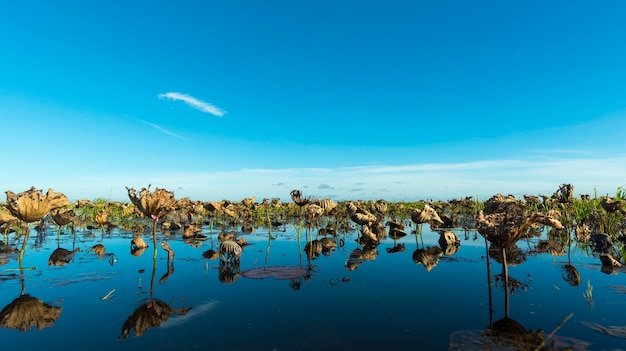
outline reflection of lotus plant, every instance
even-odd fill
[[[131,330],[135,329],[135,336],[140,337],[149,329],[158,326],[169,319],[172,314],[184,315],[192,308],[174,308],[162,301],[151,297],[145,304],[143,304],[138,308],[127,318],[122,327],[122,331],[118,339],[123,340],[127,338]]]
[[[174,193],[166,190],[157,188],[151,193],[148,185],[148,188],[142,188],[138,197],[136,190],[133,188],[127,188],[129,198],[136,208],[146,216],[152,218],[153,222],[153,243],[155,248],[154,253],[154,257],[155,259],[157,254],[156,245],[156,238],[157,222],[159,218],[176,209],[177,202],[174,197]]]
[[[440,237],[438,241],[441,248],[446,256],[450,256],[456,253],[460,247],[460,239],[451,231],[446,230],[439,232]]]
[[[441,248],[434,246],[430,247],[423,249],[416,249],[413,253],[412,258],[415,264],[423,264],[427,272],[430,272],[438,263],[440,258],[443,254]]]
[[[48,265],[61,266],[65,265],[72,261],[75,253],[80,251],[80,248],[77,248],[72,251],[62,248],[56,248],[53,252],[49,258]]]
[[[572,286],[579,286],[582,282],[582,280],[580,274],[576,268],[572,265],[570,264],[566,264],[561,267],[563,271],[563,279],[567,282]]]
[[[140,337],[149,329],[158,326],[169,319],[172,314],[184,315],[192,308],[173,308],[168,304],[154,297],[154,290],[157,260],[155,255],[153,262],[150,287],[150,296],[146,302],[133,311],[131,315],[127,318],[123,324],[119,340],[125,340],[133,328],[135,331],[135,336]],[[164,283],[174,272],[173,264],[168,263],[168,271],[161,279],[160,283]],[[153,249],[156,251],[156,247]]]
[[[35,326],[40,331],[45,328],[53,325],[60,316],[62,308],[52,306],[28,294],[22,294],[5,307],[0,312],[0,325],[5,328],[18,329],[20,332],[29,331]]]

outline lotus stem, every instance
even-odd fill
[[[27,242],[29,238],[30,232],[28,224],[27,223],[26,231],[24,237],[24,239],[23,244],[20,250],[19,260],[20,262],[20,269],[21,267],[21,263],[24,255]]]
[[[156,265],[157,251],[157,225],[158,217],[155,216],[153,219],[153,238],[154,256],[155,263]]]

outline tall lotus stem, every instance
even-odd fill
[[[153,232],[152,230],[153,237],[154,257],[155,261],[157,257],[157,229],[158,217],[154,215],[151,215],[151,217],[153,221]]]
[[[25,232],[23,244],[20,250],[19,258],[20,268],[21,269],[22,260],[24,255],[27,242],[29,238],[30,231],[28,223],[26,225],[26,232]]]

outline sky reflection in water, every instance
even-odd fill
[[[219,260],[205,260],[201,253],[211,248],[217,250],[217,231],[211,236],[207,226],[203,232],[209,237],[196,248],[184,243],[178,233],[166,238],[176,253],[169,276],[167,254],[159,247],[155,266],[151,247],[140,257],[133,257],[128,250],[132,233],[116,230],[104,236],[103,243],[114,256],[98,257],[87,250],[101,240],[100,231],[78,231],[75,239],[65,231],[57,243],[56,230],[49,230],[39,239],[33,230],[23,261],[24,292],[62,310],[58,319],[40,331],[21,332],[8,328],[0,328],[0,336],[6,345],[19,345],[25,349],[44,348],[48,350],[77,349],[99,350],[148,348],[154,350],[188,349],[249,350],[421,349],[446,350],[452,345],[466,345],[459,349],[486,349],[478,343],[489,324],[505,317],[505,293],[499,284],[491,288],[493,313],[490,317],[485,241],[481,236],[465,238],[463,231],[455,231],[461,239],[461,247],[453,256],[442,256],[431,271],[413,261],[412,254],[423,243],[412,234],[396,241],[405,245],[405,252],[387,253],[395,244],[390,237],[378,246],[376,259],[363,261],[355,270],[346,270],[347,259],[356,246],[356,231],[342,236],[346,245],[310,261],[302,251],[307,240],[305,230],[298,244],[296,228],[288,225],[285,232],[273,231],[274,240],[268,241],[267,229],[261,228],[245,237],[251,244],[244,249],[239,271],[266,266],[295,266],[307,268],[310,272],[306,277],[294,280],[252,279],[241,276],[231,277],[228,284],[219,279]],[[569,263],[567,256],[531,255],[522,263],[509,266],[509,276],[523,284],[509,296],[509,317],[528,330],[543,330],[546,337],[568,314],[575,313],[556,333],[554,340],[579,349],[600,350],[623,350],[624,340],[594,331],[580,322],[596,323],[605,326],[624,326],[620,311],[626,300],[623,271],[610,274],[602,273],[599,259],[582,253],[572,245],[570,262],[581,274],[581,285],[573,286],[563,279],[562,265]],[[182,314],[171,313],[160,325],[147,329],[139,338],[133,329],[125,340],[119,340],[124,323],[135,310],[158,299],[175,309],[191,309]],[[2,268],[0,304],[4,307],[20,295],[22,285],[19,275],[17,255],[13,254]],[[48,256],[59,246],[68,249],[81,248],[72,262],[62,267],[48,266]],[[425,247],[437,246],[438,234],[425,229],[423,238]],[[492,277],[502,272],[502,266],[491,258],[490,269]],[[593,305],[584,298],[588,282],[593,286]],[[535,244],[521,241],[517,245],[525,252]]]

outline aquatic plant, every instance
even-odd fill
[[[6,191],[7,202],[5,206],[10,213],[27,224],[26,231],[22,247],[20,251],[20,261],[23,257],[26,245],[30,233],[28,224],[40,220],[46,216],[51,210],[69,205],[69,200],[64,194],[55,192],[50,188],[45,195],[41,190],[36,190],[33,186],[29,190],[16,194],[11,191]]]
[[[33,186],[29,190],[16,194],[11,191],[6,191],[7,202],[5,206],[13,216],[27,223],[38,221],[48,214],[51,210],[69,205],[69,200],[64,194],[55,192],[50,188],[45,195],[41,190],[36,190]]]
[[[147,188],[143,188],[138,195],[135,189],[126,187],[131,202],[135,205],[137,209],[147,217],[153,219],[153,243],[155,248],[154,253],[155,260],[157,256],[156,244],[157,242],[156,236],[157,228],[157,222],[159,218],[176,209],[176,200],[173,192],[164,189],[156,188],[154,192],[150,192],[150,184]]]
[[[593,298],[593,287],[590,282],[590,280],[588,280],[587,287],[586,291],[583,294],[584,299],[588,302],[590,306],[593,306],[594,303]]]

